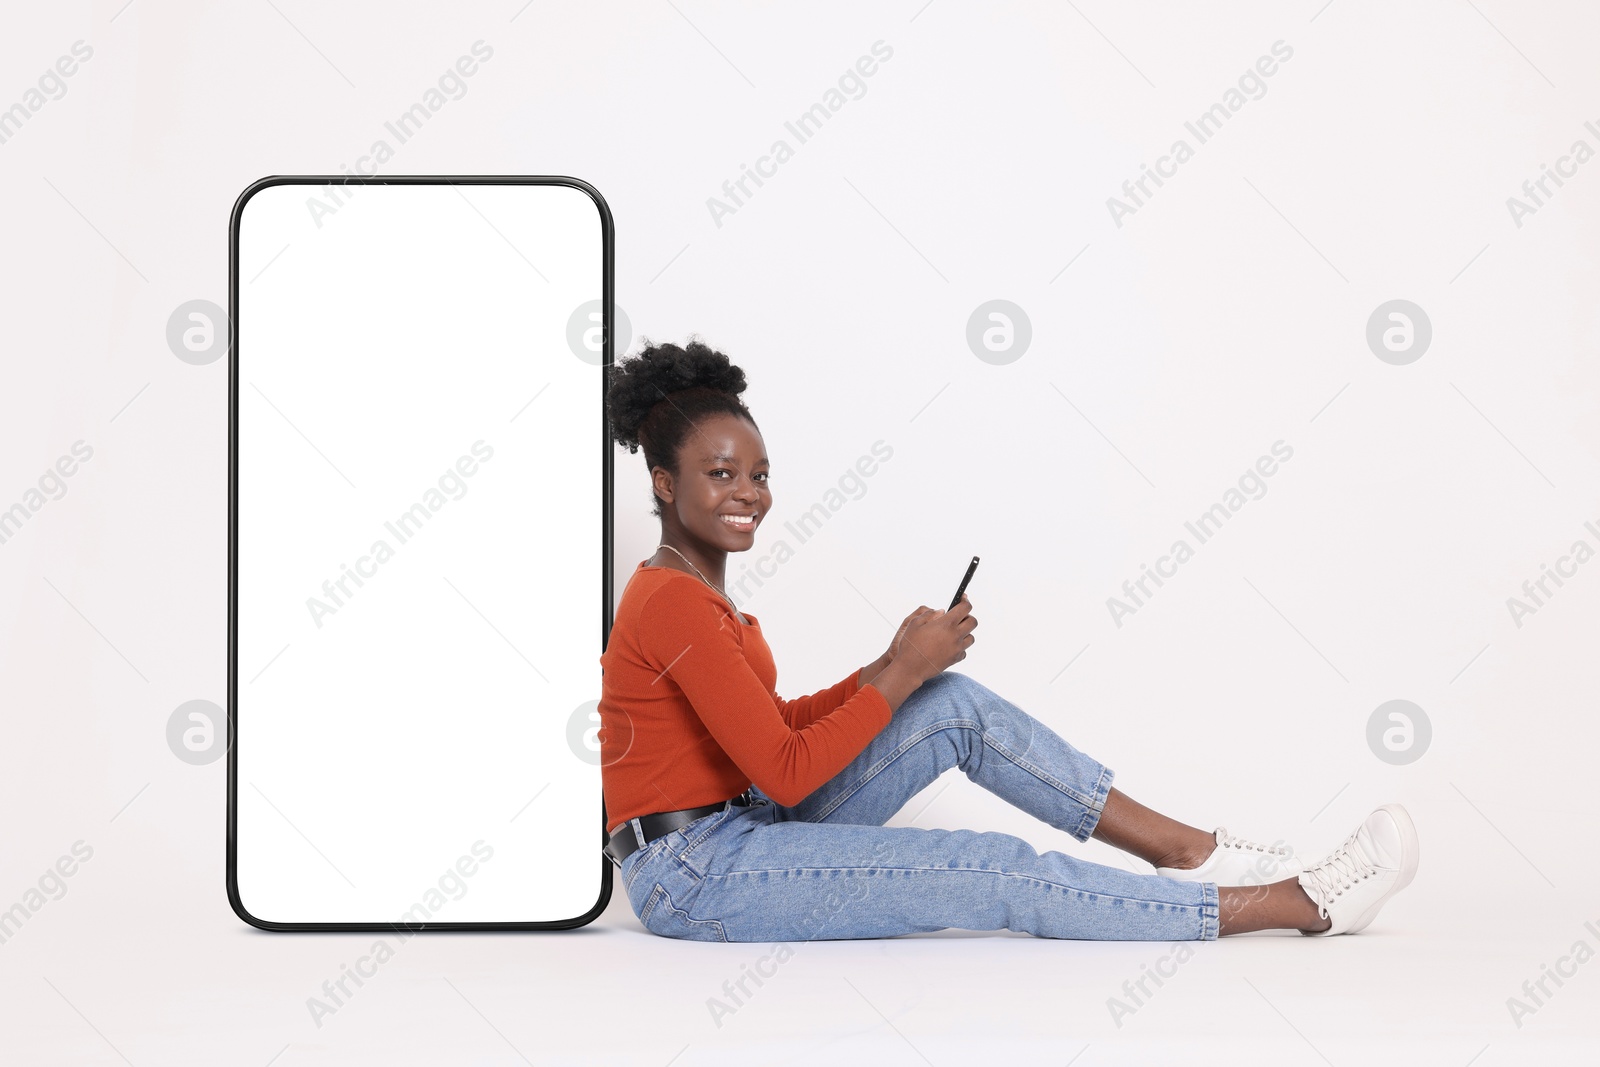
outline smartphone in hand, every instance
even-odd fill
[[[970,581],[979,563],[979,557],[974,555],[947,610],[951,610],[958,604]]]

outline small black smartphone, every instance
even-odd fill
[[[974,555],[962,579],[948,610],[952,609],[958,604],[968,585],[979,563],[979,557]]]

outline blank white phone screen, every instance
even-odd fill
[[[608,227],[598,199],[573,184],[428,180],[425,184],[261,184],[236,207],[236,636],[231,883],[235,905],[261,924],[565,923],[594,909],[601,893],[601,786],[593,737],[600,686],[605,525],[601,322]]]

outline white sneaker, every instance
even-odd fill
[[[1220,885],[1264,885],[1300,874],[1304,867],[1291,847],[1280,840],[1271,845],[1264,845],[1234,836],[1220,826],[1215,832],[1216,847],[1204,863],[1193,869],[1157,867],[1155,873],[1178,880],[1210,882]]]
[[[1317,905],[1321,916],[1332,921],[1328,931],[1300,931],[1313,937],[1359,932],[1371,922],[1386,901],[1413,880],[1417,868],[1419,847],[1416,829],[1404,806],[1389,803],[1374,810],[1337,850],[1299,875],[1299,884]]]

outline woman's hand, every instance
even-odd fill
[[[885,655],[885,665],[892,662],[898,654],[904,636],[909,626],[913,620],[932,609],[924,605],[920,606],[903,621],[895,634]]]
[[[945,611],[937,611],[923,606],[908,617],[897,634],[891,650],[902,666],[924,681],[935,676],[954,664],[966,658],[966,651],[975,641],[972,632],[978,622],[971,612],[971,602],[964,592],[955,608]]]

